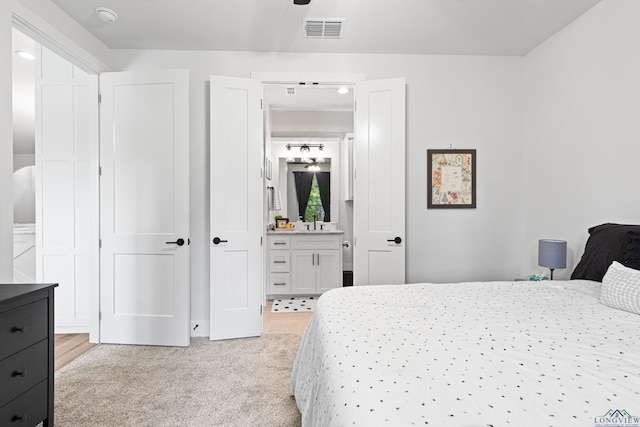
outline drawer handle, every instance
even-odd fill
[[[285,242],[274,242],[274,245],[284,245],[287,243]]]
[[[274,286],[284,286],[287,284],[285,283],[274,283]]]
[[[287,262],[285,261],[281,261],[275,260],[272,262],[280,264],[284,264]]]
[[[20,327],[14,326],[11,330],[12,333],[22,333],[26,332],[26,326]]]
[[[15,415],[11,418],[11,422],[22,422],[20,423],[27,421],[29,417],[24,415]]]
[[[21,371],[16,371],[12,372],[11,377],[15,378],[16,377],[25,377],[27,373],[27,371],[25,370]]]

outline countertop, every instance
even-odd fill
[[[268,230],[266,235],[298,235],[302,234],[331,235],[341,235],[345,232],[341,230],[297,230],[290,231],[272,230]]]

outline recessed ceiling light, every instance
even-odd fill
[[[103,7],[97,7],[96,12],[99,17],[103,22],[108,23],[115,23],[118,18],[118,16],[116,12],[110,9]]]
[[[349,92],[349,88],[345,87],[341,87],[337,89],[337,92],[340,94],[348,94]]]
[[[31,60],[35,60],[35,55],[32,53],[27,51],[19,50],[18,50],[14,52],[19,56],[25,59]]]

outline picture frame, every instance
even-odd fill
[[[275,220],[276,224],[276,228],[286,228],[287,225],[289,221],[288,218],[280,218]]]
[[[436,209],[476,208],[476,188],[477,174],[475,149],[427,149],[427,209]]]

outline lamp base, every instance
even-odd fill
[[[552,268],[550,268],[550,280],[553,280],[553,275],[554,269]]]

